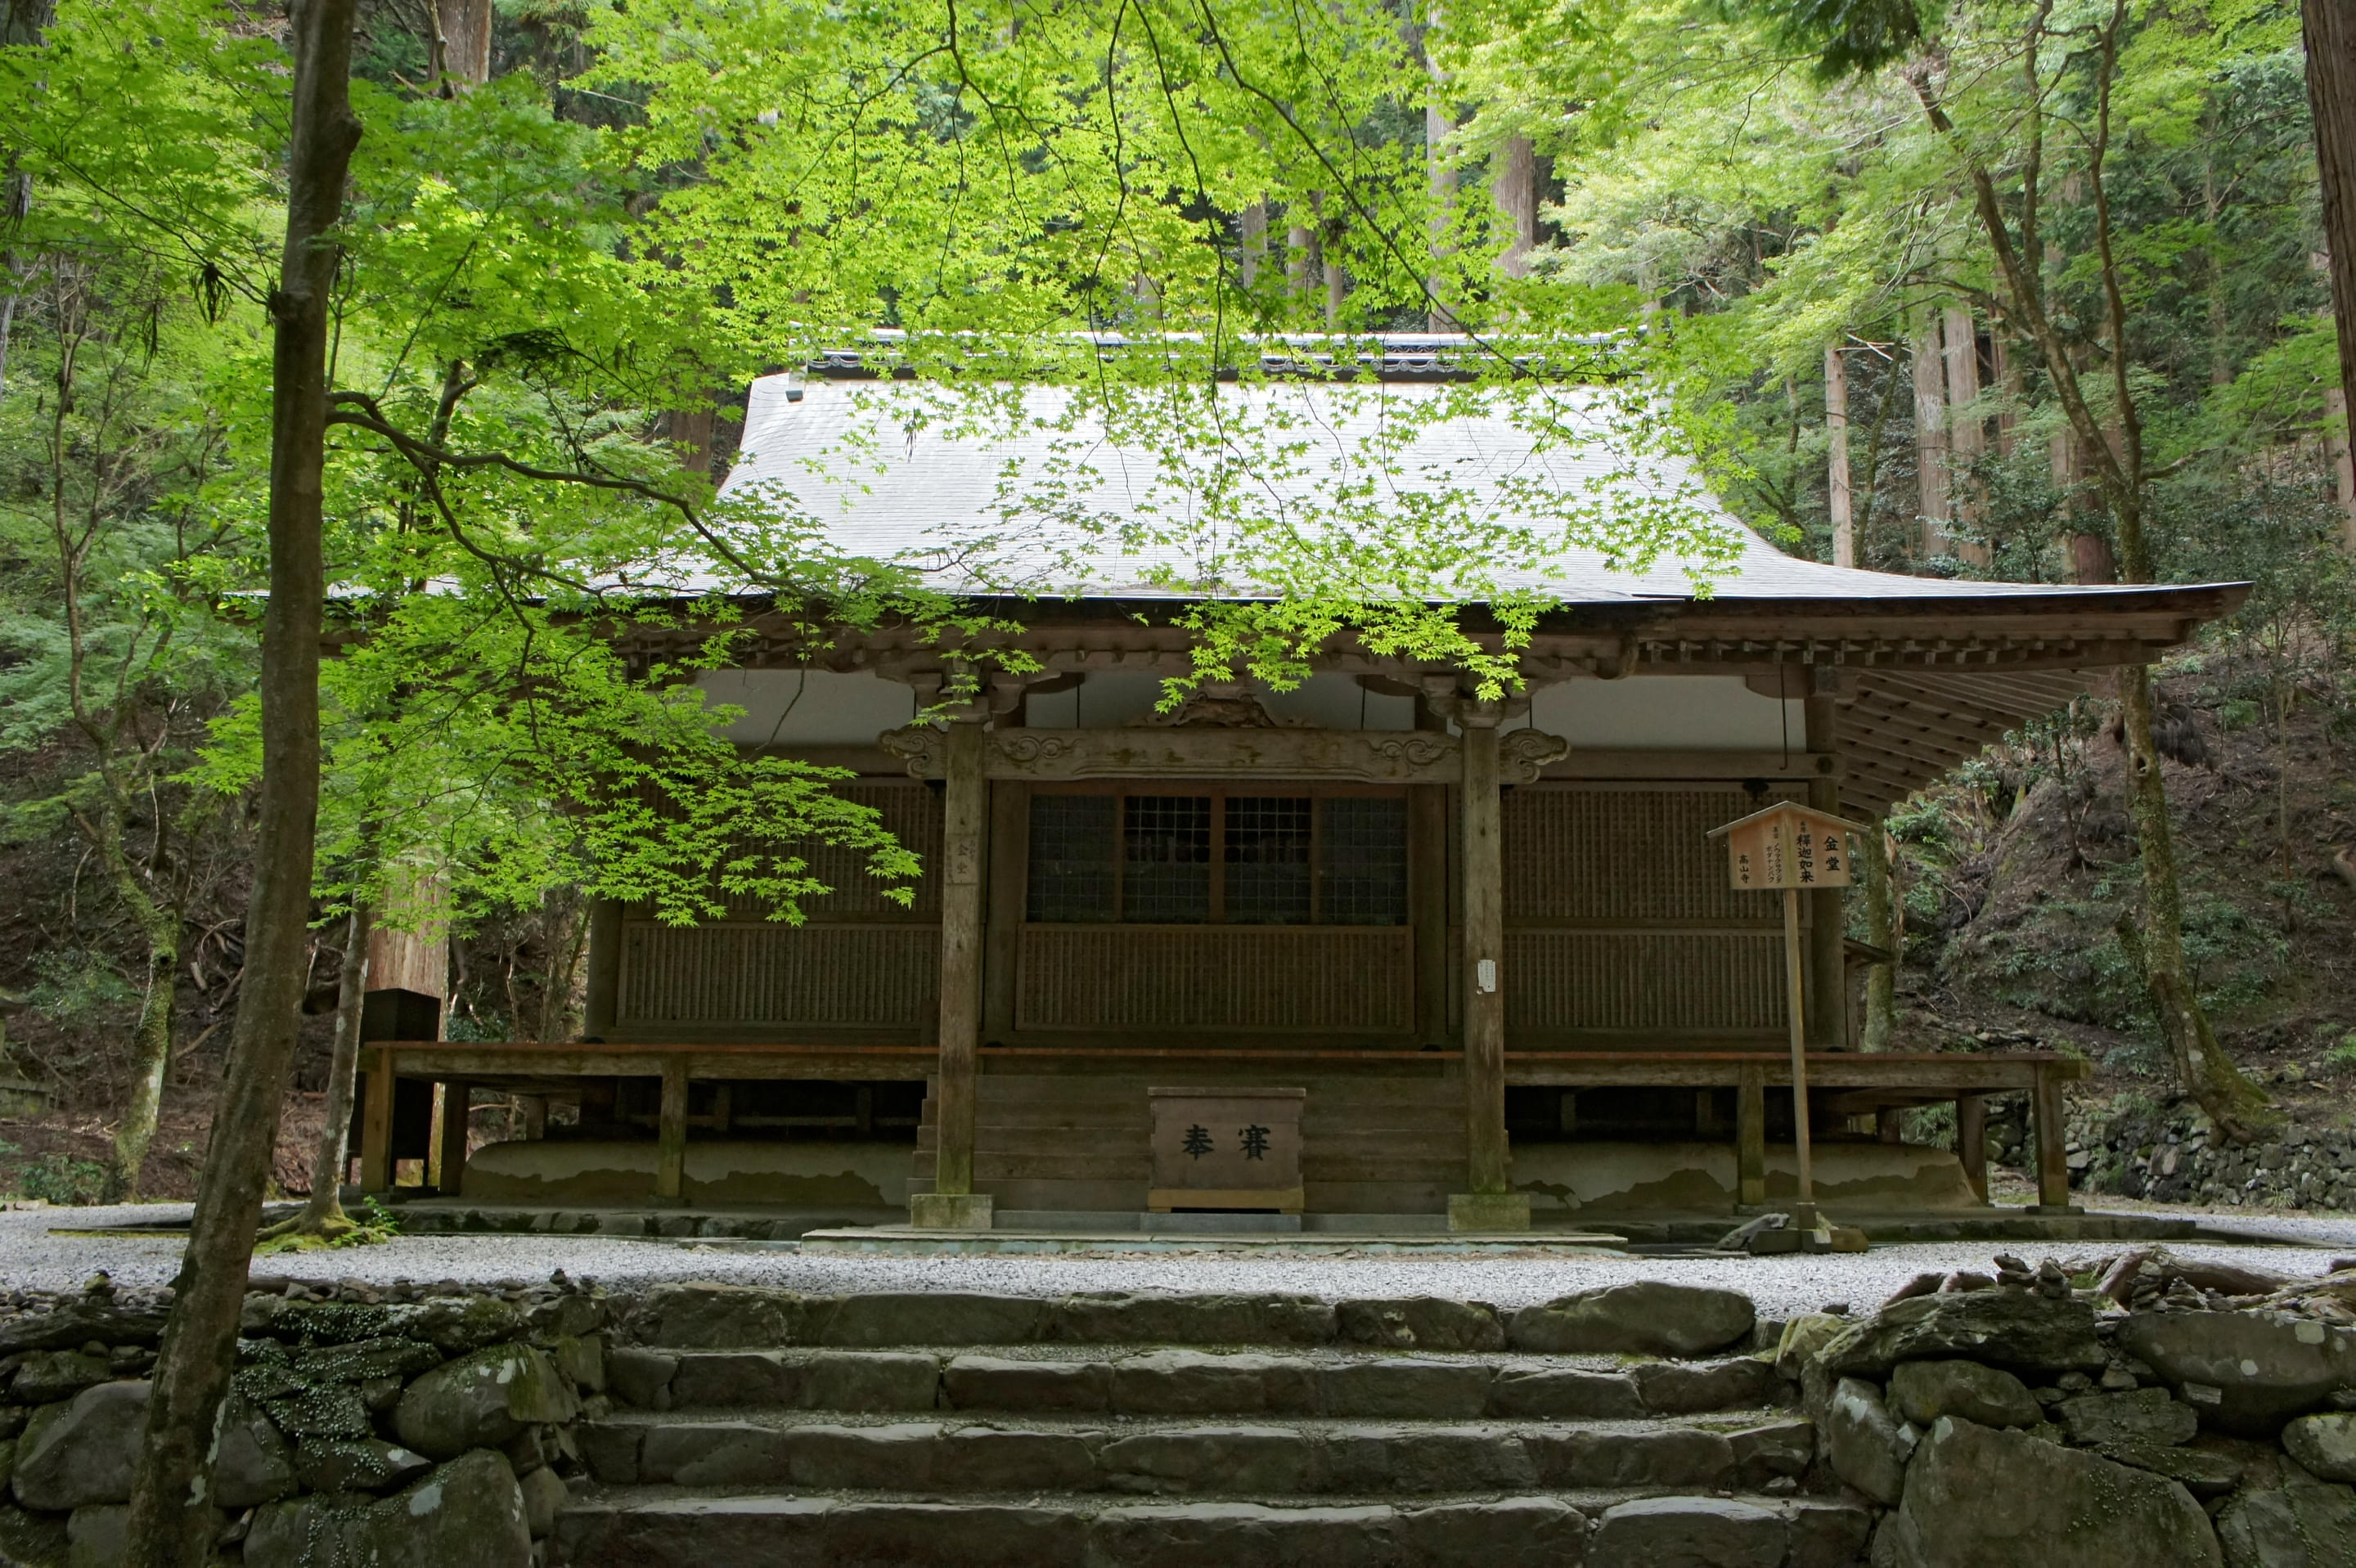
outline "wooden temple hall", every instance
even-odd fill
[[[888,631],[809,651],[783,629],[705,682],[711,699],[741,707],[735,742],[856,770],[843,794],[873,805],[926,867],[912,909],[884,901],[849,855],[814,854],[834,888],[796,927],[746,916],[681,930],[616,903],[594,913],[584,1040],[499,1044],[436,1041],[428,997],[374,1006],[361,1132],[365,1186],[434,1153],[441,1189],[479,1201],[761,1207],[924,1227],[1169,1227],[1189,1211],[1266,1212],[1272,1226],[1521,1229],[1610,1214],[1719,1212],[1791,1199],[1795,1176],[1781,899],[1733,889],[1713,829],[1782,799],[1865,821],[2117,666],[2154,659],[2237,602],[2234,587],[2078,588],[1921,580],[1790,559],[1728,517],[1740,563],[1700,597],[1674,561],[1635,576],[1567,556],[1515,694],[1483,702],[1451,672],[1338,649],[1291,691],[1243,682],[1157,712],[1162,679],[1190,667],[1179,603],[1110,555],[1086,590],[1001,603],[1041,667],[926,723],[945,678],[939,647]],[[1801,980],[1818,1198],[1847,1212],[1968,1208],[1987,1201],[1980,1132],[1988,1095],[2033,1097],[2041,1204],[2067,1206],[2058,1106],[2076,1061],[2040,1052],[1859,1051],[1855,978],[1872,951],[1847,939],[1839,890],[1803,893]],[[1045,548],[1004,519],[1004,479],[1037,453],[899,420],[892,381],[774,377],[755,384],[732,493],[787,483],[849,553],[914,558],[996,528],[1009,558]],[[1436,425],[1413,457],[1451,473],[1583,484],[1610,464],[1577,449],[1537,451],[1504,418]],[[434,1084],[531,1096],[533,1136],[467,1151],[459,1116],[434,1117]],[[1952,1101],[1963,1133],[1956,1154],[1898,1141],[1900,1109]],[[1114,496],[1148,490],[1152,460],[1107,445],[1096,460]],[[846,436],[880,425],[865,471],[837,484]],[[1322,411],[1335,431],[1374,416],[1360,405]]]

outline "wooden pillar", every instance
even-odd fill
[[[545,1139],[549,1107],[549,1096],[542,1094],[524,1094],[517,1097],[521,1122],[521,1136],[529,1142]]]
[[[982,1002],[982,960],[984,937],[984,869],[987,848],[987,784],[984,773],[985,731],[978,717],[951,722],[948,731],[946,755],[947,790],[942,847],[941,952],[939,971],[937,1147],[935,1192],[949,1195],[972,1194],[977,1060]]]
[[[443,1083],[437,1156],[436,1188],[441,1196],[453,1199],[462,1195],[463,1180],[468,1152],[468,1128],[472,1085],[463,1080]]]
[[[365,1051],[359,1063],[366,1076],[362,1119],[360,1189],[372,1194],[391,1191],[392,1182],[391,1139],[395,1094],[391,1051],[384,1050]]]
[[[1877,1140],[1885,1144],[1898,1144],[1902,1142],[1903,1118],[1904,1106],[1886,1105],[1877,1108],[1875,1115]]]
[[[615,1026],[618,1002],[623,906],[616,900],[602,899],[593,901],[590,920],[584,1020],[584,1039],[593,1041],[607,1041]]]
[[[664,1060],[658,1124],[658,1161],[655,1183],[656,1201],[672,1204],[683,1200],[689,1082],[687,1057],[674,1054]]]
[[[2066,1155],[2062,1082],[2046,1064],[2039,1064],[2033,1095],[2033,1115],[2039,1206],[2045,1209],[2066,1210],[2071,1206]]]
[[[1737,1136],[1738,1205],[1747,1208],[1764,1206],[1766,1200],[1765,1173],[1766,1134],[1763,1068],[1748,1063],[1739,1069],[1737,1094]]]
[[[1449,951],[1448,826],[1448,795],[1444,785],[1416,785],[1409,788],[1410,895],[1414,912],[1413,937],[1416,1027],[1419,1044],[1434,1050],[1445,1044],[1448,1034],[1450,975],[1453,965]]]
[[[1846,961],[1846,916],[1843,889],[1820,887],[1808,892],[1808,1044],[1813,1051],[1837,1051],[1850,1048]],[[1805,742],[1810,752],[1823,757],[1836,754],[1839,742],[1835,670],[1811,666],[1804,710]],[[1808,805],[1816,809],[1837,815],[1841,805],[1838,776],[1818,775],[1808,783]]]
[[[1854,529],[1848,441],[1849,433],[1847,380],[1842,347],[1837,343],[1826,348],[1826,418],[1828,446],[1827,467],[1829,517],[1832,529],[1833,564],[1852,569],[1858,563]]]
[[[1987,1114],[1985,1097],[1978,1094],[1960,1094],[1955,1102],[1956,1151],[1965,1179],[1980,1204],[1989,1201],[1987,1171]]]
[[[1461,708],[1462,776],[1461,872],[1462,880],[1464,934],[1462,970],[1464,991],[1463,1071],[1466,1099],[1470,1190],[1476,1195],[1501,1195],[1508,1192],[1508,1150],[1504,1115],[1504,1011],[1501,819],[1497,705],[1467,703]]]

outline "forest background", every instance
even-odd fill
[[[1114,179],[1129,208],[1073,316],[1073,256],[1051,288],[988,261],[1006,238],[967,216],[953,246],[988,282],[904,307],[909,266],[944,226],[894,231],[840,207],[823,262],[748,291],[764,226],[740,207],[789,175],[697,129],[754,92],[812,105],[816,74],[712,72],[678,30],[725,25],[747,52],[832,59],[792,7],[407,4],[359,7],[354,262],[337,278],[337,384],[370,388],[386,427],[342,427],[325,509],[349,637],[327,670],[327,789],[305,1033],[276,1179],[301,1191],[327,1083],[332,1017],[356,908],[449,938],[454,1037],[560,1038],[576,1029],[588,896],[661,894],[686,915],[730,875],[788,909],[819,888],[796,849],[831,836],[898,880],[914,869],[809,776],[743,774],[661,672],[610,662],[555,615],[652,577],[698,526],[753,550],[738,575],[841,616],[954,617],[887,564],[832,560],[807,535],[739,534],[650,496],[708,495],[732,459],[744,379],[808,349],[780,318],[972,328],[979,301],[1023,306],[1015,328],[1382,330],[1643,328],[1642,361],[1728,504],[1790,551],[1897,571],[2055,582],[2115,577],[2120,540],[2094,456],[2006,294],[1969,177],[1985,153],[2013,202],[2040,180],[2040,282],[2107,445],[2139,444],[2152,576],[2258,582],[2248,607],[2163,673],[2157,730],[2178,805],[2190,969],[2234,1054],[2321,1090],[2356,1065],[2356,976],[2351,976],[2350,476],[2299,14],[2286,4],[1951,5],[1864,70],[1790,8],[1717,3],[1505,5],[1371,16],[1303,59],[1355,61],[1361,78],[1321,88],[1336,135],[1250,126],[1136,156],[1184,180]],[[0,1149],[0,1188],[64,1200],[189,1190],[241,982],[252,810],[270,286],[285,113],[253,94],[284,56],[270,8],[47,6],[10,5],[11,86],[48,108],[11,141],[0,367],[0,847],[8,873],[0,1004],[12,1072],[48,1100]],[[1858,900],[1856,932],[1904,953],[1874,1038],[1919,1049],[1999,1035],[2077,1045],[2126,1084],[2166,1096],[2172,1067],[2115,919],[2144,898],[2115,702],[2097,693],[2025,732],[1893,816],[1894,901]],[[1034,109],[967,62],[967,100],[936,105],[931,134]],[[624,797],[644,785],[713,805],[685,830],[650,837]],[[443,468],[419,446],[504,455],[570,479]],[[757,799],[775,830],[751,859],[718,828]],[[1149,50],[1108,78],[1167,93],[1173,61]],[[1951,129],[1929,120],[1917,76],[1937,82]],[[420,864],[440,891],[403,901]],[[1686,542],[1657,519],[1643,544]]]

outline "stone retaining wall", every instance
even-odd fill
[[[663,1285],[628,1296],[557,1275],[545,1285],[314,1287],[264,1279],[247,1299],[235,1392],[224,1413],[214,1480],[223,1561],[260,1568],[365,1563],[386,1568],[518,1568],[552,1562],[558,1514],[590,1483],[584,1445],[629,1389],[633,1404],[659,1405],[685,1346],[793,1348],[1042,1343],[1245,1345],[1432,1354],[1623,1355],[1630,1413],[1711,1403],[1663,1383],[1679,1359],[1755,1349],[1759,1379],[1782,1381],[1809,1418],[1777,1429],[1802,1440],[1775,1486],[1875,1512],[1874,1568],[2166,1568],[2178,1563],[2345,1568],[2356,1551],[2356,1270],[2233,1299],[2232,1273],[2147,1253],[1920,1278],[1877,1311],[1759,1325],[1742,1296],[1664,1283],[1626,1285],[1515,1311],[1434,1299],[1339,1303],[1287,1296],[1016,1297],[943,1292],[820,1297],[733,1286]],[[82,1294],[0,1297],[0,1560],[92,1568],[115,1562],[166,1293],[115,1292],[102,1277]],[[776,1376],[806,1370],[795,1352],[777,1357]],[[958,1361],[930,1357],[927,1380]]]

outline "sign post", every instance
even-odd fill
[[[1813,1192],[1800,925],[1800,894],[1803,890],[1851,886],[1851,848],[1867,827],[1796,803],[1782,803],[1711,831],[1708,837],[1727,839],[1731,883],[1737,891],[1781,891],[1783,894],[1787,996],[1798,1188],[1794,1228],[1808,1234],[1820,1229]]]

